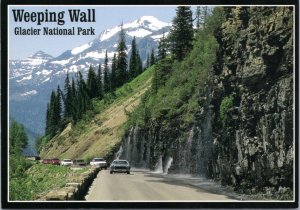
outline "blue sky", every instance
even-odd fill
[[[44,51],[55,57],[67,50],[79,46],[92,40],[104,30],[108,28],[116,26],[123,22],[125,23],[130,22],[142,16],[149,15],[157,17],[159,20],[170,23],[175,15],[175,6],[46,6],[48,7],[40,6],[31,7],[21,6],[11,6],[9,9],[9,59],[22,59],[26,58],[40,50]],[[91,27],[95,28],[96,36],[80,36],[76,35],[72,36],[48,36],[44,35],[34,36],[28,36],[14,35],[14,28],[19,27],[28,28],[32,27],[37,28],[43,28],[44,26],[51,27],[69,28],[74,26],[87,27],[87,28]],[[60,27],[57,23],[43,23],[39,26],[35,23],[31,22],[27,23],[23,22],[22,23],[14,21],[13,16],[12,9],[23,9],[30,12],[34,11],[39,12],[44,12],[47,8],[49,12],[56,11],[56,12],[65,11],[65,16],[66,24]],[[80,9],[84,10],[89,9],[96,9],[96,23],[70,23],[67,11],[69,9]]]

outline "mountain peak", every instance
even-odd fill
[[[38,51],[34,54],[31,56],[29,57],[32,59],[38,59],[49,60],[53,58],[54,57],[49,54],[44,52],[45,51],[40,50]]]
[[[143,36],[151,34],[153,31],[157,31],[163,28],[164,27],[169,26],[169,24],[160,20],[153,16],[143,16],[129,23],[127,23],[123,24],[123,28],[128,35],[132,36],[136,35],[139,36],[139,35],[143,37]],[[108,29],[102,32],[99,36],[100,41],[103,41],[110,38],[121,30],[121,25],[120,25],[113,28]],[[138,34],[129,32],[135,29],[140,29]],[[149,31],[144,31],[147,30]]]

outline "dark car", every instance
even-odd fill
[[[130,174],[130,165],[128,161],[126,160],[114,160],[111,165],[110,168],[110,174],[116,173],[117,172]]]
[[[44,164],[52,164],[52,163],[51,159],[43,159],[42,162]]]
[[[78,166],[86,166],[86,164],[84,160],[82,159],[76,159],[73,161],[73,165]]]
[[[51,160],[51,164],[54,165],[60,165],[60,160],[58,158],[54,158],[52,159]]]

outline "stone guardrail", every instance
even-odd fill
[[[90,186],[100,170],[100,168],[90,168],[85,172],[81,174],[77,177],[73,177],[69,179],[65,186],[59,189],[50,191],[46,194],[37,199],[40,201],[53,201],[76,200],[84,200],[84,198],[87,193]]]

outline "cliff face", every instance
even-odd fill
[[[220,45],[218,60],[214,70],[212,97],[212,103],[215,107],[215,113],[217,113],[224,97],[229,95],[233,96],[233,105],[229,110],[227,122],[222,125],[217,114],[212,121],[214,148],[213,176],[218,177],[225,183],[247,188],[250,184],[259,188],[265,186],[292,186],[293,158],[294,151],[293,142],[293,25],[292,8],[283,7],[267,8],[252,7],[250,8],[235,8],[226,10],[226,20],[216,37]]]
[[[181,126],[180,121],[173,119],[168,123],[159,119],[149,120],[144,128],[134,127],[125,135],[118,156],[130,160],[133,166],[155,169],[159,167],[165,172],[172,173],[185,173],[201,175],[219,180],[223,183],[235,186],[242,190],[254,192],[259,191],[266,187],[277,189],[281,186],[291,188],[293,179],[293,157],[294,153],[293,140],[293,21],[293,13],[292,8],[284,7],[243,7],[241,8],[225,8],[225,20],[220,29],[215,32],[219,47],[216,54],[217,58],[209,80],[199,94],[199,107],[194,123],[187,127]],[[220,110],[224,112],[223,117]]]

